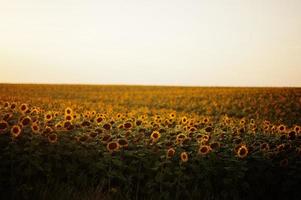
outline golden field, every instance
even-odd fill
[[[254,199],[273,198],[298,199],[301,180],[301,88],[225,88],[201,87],[121,86],[67,85],[52,85],[0,84],[0,183],[1,197],[13,199],[197,199]]]

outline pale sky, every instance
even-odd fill
[[[0,83],[72,83],[105,84],[140,84],[173,85],[223,86],[301,86],[301,0],[106,0],[0,0]]]

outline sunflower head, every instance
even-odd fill
[[[131,129],[133,126],[131,122],[127,122],[125,123],[124,123],[123,127],[126,129]]]
[[[112,153],[118,151],[120,147],[118,142],[114,141],[112,141],[108,143],[106,147],[109,152]]]
[[[44,117],[45,121],[49,122],[50,121],[52,120],[53,116],[51,112],[47,112],[49,113],[46,113]]]
[[[128,147],[128,140],[124,138],[120,138],[119,140],[118,138],[118,143],[120,147]]]
[[[11,133],[14,138],[18,137],[21,133],[22,130],[20,125],[14,125],[11,129]]]
[[[50,135],[49,133],[48,140],[50,143],[56,143],[57,141],[57,134],[53,133],[51,133]]]
[[[187,162],[189,158],[188,155],[188,153],[186,152],[182,152],[180,155],[180,157],[182,162]]]
[[[66,121],[72,121],[74,117],[74,116],[70,114],[66,114],[65,117],[64,117]]]
[[[168,158],[172,158],[173,157],[175,153],[175,149],[173,148],[169,148],[166,153],[166,157]]]
[[[237,156],[240,158],[245,158],[248,154],[248,148],[244,145],[243,145],[238,149],[237,154]]]
[[[201,145],[198,150],[198,154],[201,155],[206,155],[212,150],[210,146],[206,145]]]
[[[72,115],[73,111],[70,107],[67,107],[65,110],[65,115]]]
[[[21,125],[24,126],[30,125],[30,124],[32,121],[30,117],[28,116],[27,116],[21,119]]]
[[[103,125],[103,128],[106,130],[111,130],[112,127],[110,123],[107,123]]]
[[[40,129],[40,125],[39,127],[38,123],[34,123],[31,125],[31,129],[33,133],[39,133]]]
[[[1,120],[0,123],[0,133],[2,133],[7,130],[9,126],[7,122],[3,120]]]
[[[20,110],[22,113],[26,113],[29,109],[28,105],[26,104],[21,104],[20,106]]]
[[[153,131],[151,135],[151,139],[154,141],[157,141],[161,136],[161,134],[157,131]]]
[[[260,150],[264,152],[269,151],[270,148],[268,143],[262,143],[260,146]]]

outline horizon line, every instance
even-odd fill
[[[301,88],[301,86],[288,86],[286,85],[282,86],[278,86],[264,85],[260,86],[256,85],[257,86],[251,85],[239,85],[241,86],[233,85],[192,85],[182,84],[184,85],[176,84],[147,84],[127,83],[63,83],[65,82],[58,83],[60,82],[56,83],[48,82],[50,83],[44,82],[0,82],[0,85],[65,85],[70,86],[74,85],[93,86],[130,86],[151,87],[198,87],[203,88],[201,87],[207,88],[211,87],[212,88]]]

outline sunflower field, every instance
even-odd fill
[[[278,199],[301,199],[301,88],[237,88],[132,86],[60,85],[0,84],[0,199],[149,199]]]

